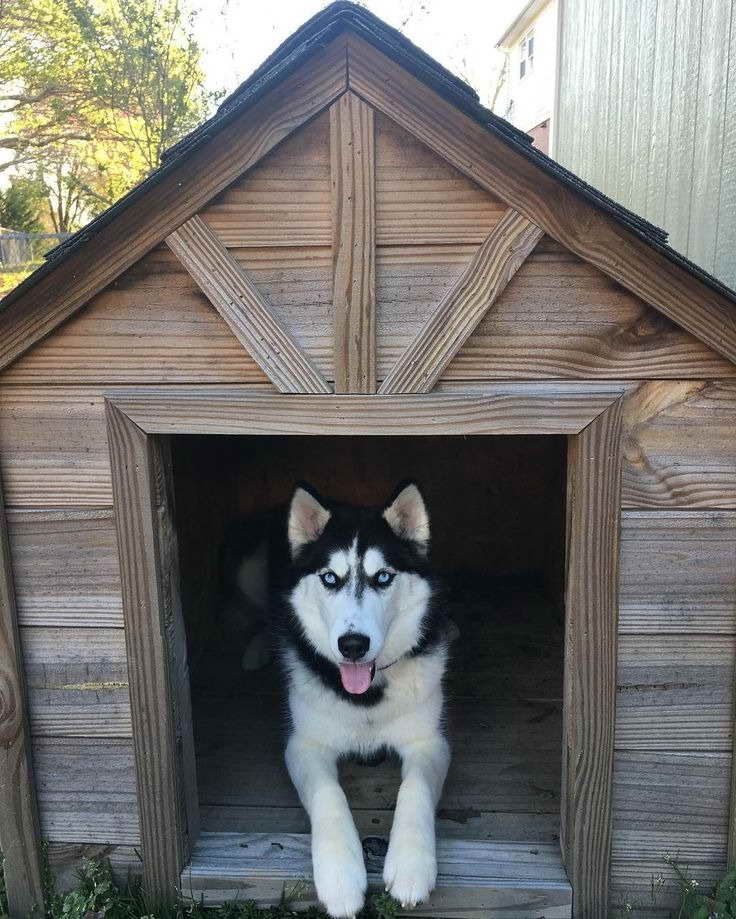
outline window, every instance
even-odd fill
[[[520,65],[519,76],[521,80],[525,75],[533,69],[534,51],[534,35],[533,30],[525,35],[520,44]]]

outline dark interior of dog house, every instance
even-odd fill
[[[173,437],[176,514],[192,696],[201,829],[205,831],[304,833],[310,828],[283,764],[285,698],[276,661],[246,672],[241,664],[247,635],[220,609],[219,550],[231,522],[288,502],[295,483],[306,480],[326,497],[358,504],[384,504],[398,482],[411,477],[420,484],[431,516],[431,561],[444,586],[448,613],[455,626],[446,683],[447,731],[454,755],[438,811],[437,830],[440,837],[550,843],[559,836],[564,625],[564,568],[566,439],[555,436],[320,437],[282,436],[222,437]],[[362,837],[388,837],[400,776],[400,764],[389,757],[376,765],[342,762],[340,778]]]

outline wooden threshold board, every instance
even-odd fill
[[[549,843],[518,843],[439,839],[437,843],[438,869],[437,887],[427,902],[405,913],[412,916],[445,917],[479,917],[496,914],[513,915],[515,919],[563,919],[572,915],[572,890],[565,873],[558,844]],[[202,833],[195,845],[190,865],[181,874],[182,893],[210,905],[233,899],[254,899],[262,906],[279,904],[285,892],[294,908],[303,909],[316,904],[312,876],[309,834],[268,834]],[[381,857],[367,856],[370,889],[375,892],[383,891]]]

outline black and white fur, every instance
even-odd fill
[[[287,513],[285,574],[277,620],[282,658],[287,679],[290,732],[286,749],[287,768],[311,822],[313,877],[319,899],[332,917],[353,917],[363,906],[367,880],[361,842],[338,779],[337,761],[353,753],[367,758],[386,750],[396,751],[402,762],[402,776],[383,874],[386,889],[406,907],[425,901],[436,883],[435,812],[449,763],[449,747],[442,731],[443,696],[442,681],[447,659],[447,637],[428,564],[429,518],[419,487],[409,482],[382,508],[366,508],[327,502],[307,486],[296,487]]]

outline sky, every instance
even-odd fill
[[[474,87],[485,105],[491,101],[502,59],[493,45],[528,0],[366,0],[362,4],[391,25],[398,28],[412,41]],[[192,0],[198,11],[196,35],[204,50],[204,67],[209,89],[230,92],[241,82],[286,38],[316,12],[328,5],[327,0],[243,0]]]

